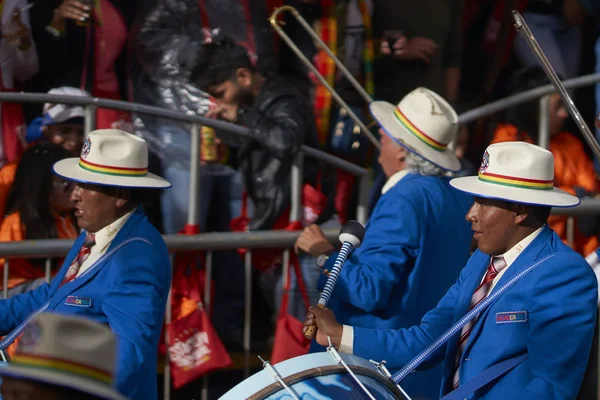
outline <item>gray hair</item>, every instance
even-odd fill
[[[437,166],[429,161],[414,153],[408,150],[405,160],[407,167],[407,169],[414,173],[425,176],[447,176],[449,172]]]

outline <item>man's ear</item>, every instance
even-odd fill
[[[526,206],[521,204],[517,204],[516,206],[515,213],[515,224],[520,225],[522,225],[529,215],[529,208]]]
[[[115,200],[115,204],[118,208],[122,208],[126,206],[129,202],[131,197],[131,191],[125,188],[117,188],[116,192],[114,196]]]
[[[250,88],[252,85],[252,74],[250,70],[246,68],[238,68],[236,71],[236,80],[239,85],[246,88]]]
[[[396,157],[399,162],[405,162],[407,154],[407,150],[403,147],[402,146],[398,146],[399,148],[398,152],[396,153]]]

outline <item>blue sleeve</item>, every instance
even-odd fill
[[[386,360],[388,369],[400,369],[409,362],[449,328],[454,321],[455,308],[459,301],[462,284],[472,270],[467,266],[461,273],[458,280],[448,291],[433,310],[429,311],[423,318],[420,325],[405,329],[373,329],[354,327],[353,353],[367,359]],[[439,350],[436,359],[444,356]]]
[[[365,237],[362,244],[349,258],[342,269],[333,294],[337,301],[348,303],[357,308],[370,312],[386,307],[391,292],[406,276],[406,270],[412,267],[420,245],[420,238],[421,230],[419,220],[419,215],[410,201],[401,195],[381,196],[367,227]],[[333,267],[334,258],[330,257],[327,266]]]
[[[169,267],[163,264],[168,261],[146,243],[135,246],[120,254],[113,262],[116,267],[114,282],[105,295],[102,308],[108,319],[109,325],[118,339],[117,371],[115,384],[118,390],[132,399],[141,398],[146,391],[142,383],[150,370],[154,374],[156,367],[154,361],[156,357],[158,340],[163,320],[166,300],[170,284],[170,275],[164,276]]]
[[[576,397],[581,384],[587,363],[580,360],[583,356],[586,360],[590,351],[595,328],[597,307],[597,280],[591,268],[582,260],[571,256],[556,260],[547,268],[543,267],[534,272],[538,275],[531,298],[530,313],[530,329],[527,343],[531,380],[519,398],[526,399],[567,399]]]
[[[26,133],[26,143],[30,144],[39,140],[43,139],[42,127],[43,119],[42,117],[37,117],[28,125]]]
[[[11,331],[17,327],[34,312],[44,305],[56,292],[62,279],[69,267],[66,260],[72,260],[77,253],[83,241],[85,234],[81,234],[75,242],[62,265],[54,280],[49,284],[44,284],[33,290],[10,298],[5,300],[0,300],[0,334],[5,334]]]
[[[46,283],[33,290],[4,300],[0,300],[0,334],[5,335],[17,327],[29,317],[32,313],[36,311],[46,303],[49,298],[48,294],[50,289],[50,285]]]

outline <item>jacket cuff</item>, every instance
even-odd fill
[[[343,328],[341,341],[338,351],[344,353],[349,354],[353,354],[354,331],[353,326],[343,325]]]

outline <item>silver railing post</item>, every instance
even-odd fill
[[[369,191],[369,179],[368,175],[364,175],[359,178],[358,185],[358,197],[358,201],[356,215],[357,221],[364,225],[368,219],[368,213]]]
[[[197,225],[199,222],[199,203],[200,169],[200,153],[201,139],[198,124],[194,123],[191,125],[190,164],[190,172],[189,195],[188,216],[187,225]]]
[[[96,129],[96,114],[97,108],[92,105],[86,105],[84,109],[84,134],[86,138],[89,134],[89,133]]]
[[[290,221],[298,221],[302,219],[303,213],[302,195],[303,179],[303,168],[304,158],[303,153],[299,152],[295,155],[291,169],[291,198]]]
[[[206,254],[205,269],[205,278],[204,299],[203,299],[205,311],[209,319],[212,317],[211,309],[212,305],[211,302],[211,291],[212,287],[211,283],[212,279],[212,268],[213,252],[209,250]],[[208,376],[204,376],[202,380],[201,400],[208,400],[208,387],[209,383],[208,380]]]
[[[51,258],[47,258],[45,261],[45,279],[46,283],[50,283],[51,279],[51,264],[52,260]]]
[[[566,236],[568,245],[573,249],[575,246],[575,220],[573,216],[569,216],[566,221]]]
[[[244,360],[244,378],[247,378],[250,374],[251,327],[252,307],[251,309],[252,295],[252,252],[248,249],[245,255],[245,302],[243,336]]]
[[[550,116],[549,101],[549,95],[545,95],[539,99],[539,110],[538,133],[538,145],[545,149],[549,149],[550,137],[550,131],[549,120]]]

